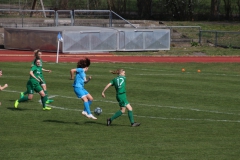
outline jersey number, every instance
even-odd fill
[[[122,83],[123,85],[124,79],[122,78],[118,78],[117,81],[118,88],[121,88]]]

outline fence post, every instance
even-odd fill
[[[72,10],[73,18],[73,24],[71,25],[75,26],[75,10]]]
[[[23,12],[21,12],[22,22],[22,29],[23,27]]]
[[[112,27],[112,11],[110,9],[109,16],[109,27]]]
[[[219,32],[215,31],[215,48],[217,45],[217,37],[218,33]]]
[[[74,16],[73,17],[74,11],[73,9],[71,12],[70,10],[71,20],[71,26],[73,26]]]
[[[200,29],[199,34],[199,44],[201,44],[201,40],[202,32]]]
[[[55,11],[55,25],[57,28],[58,24],[58,11]]]

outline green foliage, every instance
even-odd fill
[[[193,47],[199,46],[199,43],[197,42],[192,41],[191,44],[192,48]]]
[[[212,64],[204,63],[147,63],[92,63],[87,74],[92,76],[92,80],[85,86],[94,98],[91,110],[100,106],[104,111],[95,122],[80,115],[83,105],[82,101],[75,96],[72,86],[73,81],[69,80],[69,70],[76,67],[76,63],[44,63],[44,68],[53,70],[50,74],[44,73],[47,84],[49,96],[55,100],[51,105],[53,109],[49,111],[42,111],[39,101],[39,95],[35,94],[33,100],[25,103],[20,103],[18,109],[14,109],[13,105],[15,100],[19,98],[19,93],[25,90],[25,86],[29,76],[29,69],[30,63],[1,63],[0,67],[3,71],[3,75],[0,79],[0,85],[8,83],[9,87],[0,92],[1,101],[0,112],[1,121],[0,125],[1,149],[0,159],[15,159],[22,160],[45,159],[127,159],[170,159],[174,160],[185,159],[238,159],[240,155],[239,150],[240,132],[239,107],[239,83],[240,63],[216,63]],[[113,121],[112,126],[106,127],[106,119],[114,114],[119,108],[116,102],[114,88],[109,88],[106,92],[106,99],[101,98],[101,91],[110,80],[117,75],[109,74],[109,70],[120,68],[126,69],[128,98],[133,108],[135,121],[141,122],[141,127],[131,128],[126,114]],[[185,72],[180,71],[185,68]],[[200,69],[201,73],[196,72]]]

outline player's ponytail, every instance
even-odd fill
[[[119,74],[123,71],[125,70],[122,69],[118,69],[114,71],[110,71],[110,73],[115,74]]]

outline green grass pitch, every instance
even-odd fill
[[[44,73],[49,95],[55,101],[50,105],[53,109],[49,111],[43,111],[40,102],[40,95],[34,94],[33,100],[25,103],[20,103],[18,109],[14,109],[14,102],[26,88],[26,83],[29,77],[30,63],[1,63],[0,67],[3,71],[3,75],[0,79],[1,86],[7,83],[9,87],[0,92],[0,100],[2,104],[0,108],[0,159],[35,160],[95,159],[123,159],[132,160],[161,159],[182,160],[197,159],[201,160],[205,159],[212,160],[239,159],[240,125],[240,89],[240,64],[236,63],[119,63],[92,63],[87,74],[92,76],[92,80],[85,86],[94,99],[91,108],[91,112],[97,107],[101,107],[103,111],[97,120],[91,120],[80,115],[83,108],[83,102],[75,96],[72,86],[73,81],[69,80],[71,69],[76,67],[76,63],[44,63],[44,69],[51,69],[53,73]],[[101,98],[101,93],[106,84],[114,77],[116,77],[108,72],[118,68],[126,69],[128,101],[132,104],[135,121],[141,123],[141,127],[131,128],[127,115],[123,115],[114,121],[110,127],[106,127],[106,119],[112,116],[119,108],[115,98],[115,91],[113,87],[107,90],[105,99]],[[185,67],[185,72],[180,71]],[[200,69],[200,74],[196,71]]]

